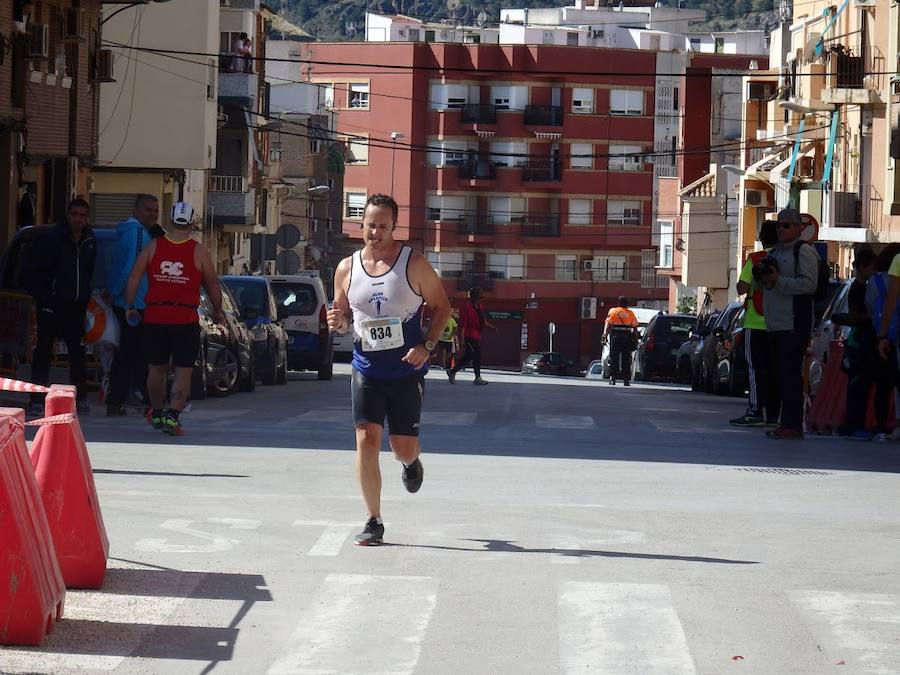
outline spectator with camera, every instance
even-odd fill
[[[770,368],[775,377],[781,401],[781,414],[779,427],[767,431],[767,436],[780,440],[803,440],[803,409],[802,368],[812,329],[814,297],[820,282],[819,257],[813,247],[803,242],[800,237],[804,226],[799,211],[788,207],[779,212],[777,220],[777,243],[770,253],[753,268],[753,276],[763,284],[763,307],[770,347]]]

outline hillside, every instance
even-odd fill
[[[536,7],[552,5],[571,5],[570,1],[550,0],[368,0],[303,0],[282,0],[283,13],[287,19],[302,27],[321,41],[360,39],[363,28],[365,7],[373,11],[387,14],[398,13],[434,21],[451,18],[464,24],[474,24],[482,10],[489,18],[488,23],[497,23],[501,7]],[[684,7],[702,9],[707,12],[708,21],[703,26],[697,26],[697,30],[770,28],[777,23],[772,0],[684,0]]]

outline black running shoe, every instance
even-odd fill
[[[384,528],[383,524],[379,522],[376,518],[372,517],[367,521],[363,531],[355,536],[355,545],[362,546],[378,545],[383,542]]]
[[[410,493],[416,493],[420,488],[422,484],[424,475],[424,470],[421,461],[417,458],[409,467],[404,466],[402,474],[402,482],[406,489]]]

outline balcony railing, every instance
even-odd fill
[[[462,291],[467,291],[476,286],[484,290],[489,291],[493,289],[493,279],[488,271],[484,269],[478,269],[470,272],[467,268],[457,279],[457,290]]]
[[[864,56],[854,54],[848,50],[838,50],[830,53],[830,80],[829,84],[831,88],[846,89],[860,89],[865,87],[866,66]]]
[[[209,175],[209,181],[208,188],[210,192],[245,192],[248,190],[247,177],[241,176]]]
[[[521,180],[531,182],[551,182],[560,181],[562,177],[562,167],[560,161],[549,159],[547,160],[528,161],[523,167],[523,176]]]
[[[546,126],[561,126],[563,123],[563,108],[559,106],[527,105],[525,109],[524,118],[525,125]]]
[[[495,231],[493,220],[490,214],[479,214],[471,213],[460,215],[457,221],[458,224],[457,229],[458,234],[463,235],[493,235]]]
[[[496,178],[496,168],[493,162],[489,158],[473,157],[472,159],[459,165],[459,177],[464,179],[479,180],[492,180]]]
[[[549,214],[540,216],[526,216],[521,225],[521,234],[525,237],[556,237],[560,236],[560,216],[556,214]]]
[[[496,124],[497,118],[496,106],[489,104],[465,104],[460,107],[461,115],[460,119],[463,124]]]

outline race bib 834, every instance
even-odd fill
[[[360,326],[363,351],[368,352],[381,351],[399,348],[404,345],[404,339],[402,323],[400,317],[387,317],[362,320]]]

